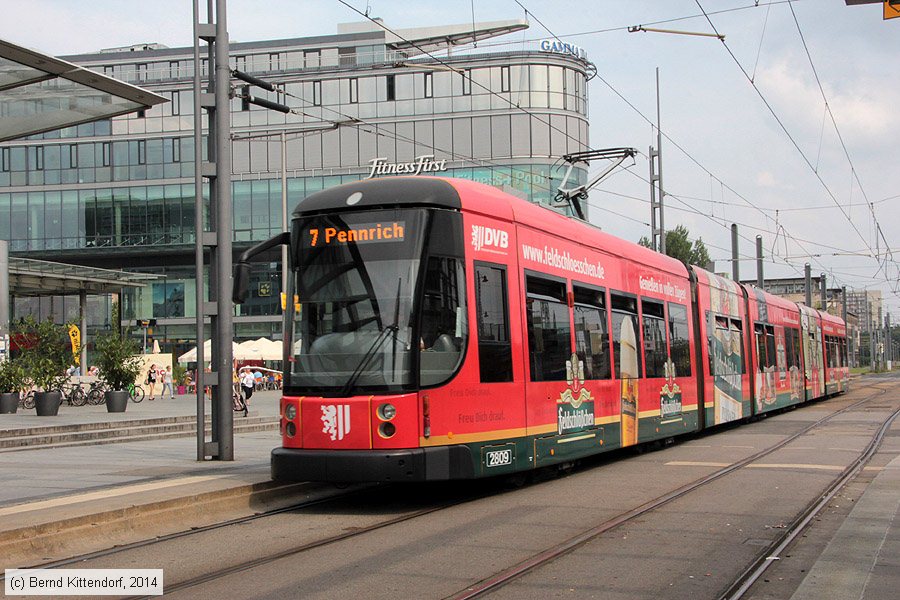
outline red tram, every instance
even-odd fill
[[[600,452],[688,433],[847,390],[846,329],[839,319],[722,278],[492,188],[465,180],[397,176],[348,184],[307,196],[294,211],[292,230],[246,251],[236,267],[236,301],[241,301],[251,257],[280,244],[290,244],[293,302],[285,316],[286,355],[281,416],[282,446],[272,451],[272,476],[278,480],[361,481],[416,481],[484,477],[565,463]]]

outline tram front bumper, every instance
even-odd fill
[[[471,454],[468,448],[463,446],[392,450],[310,450],[283,448],[275,448],[271,454],[271,476],[274,481],[379,482],[411,482],[474,478],[474,469]]]

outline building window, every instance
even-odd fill
[[[110,166],[111,144],[110,142],[102,142],[102,166],[106,167]]]
[[[311,51],[304,51],[304,64],[305,68],[317,68],[320,66],[321,58],[321,52],[318,50]]]
[[[147,80],[148,65],[144,63],[136,65],[137,69],[137,79],[139,82],[143,82]]]
[[[349,103],[358,103],[358,78],[352,78],[348,80],[349,88]]]
[[[171,107],[172,115],[176,116],[180,115],[180,91],[172,91]]]
[[[179,65],[178,61],[169,61],[169,77],[174,79],[179,77]]]
[[[344,67],[354,66],[356,63],[356,47],[347,47],[338,49],[339,59],[339,66]]]
[[[114,71],[114,67],[112,66],[105,66],[104,65],[103,70],[104,75],[111,77],[113,76]]]
[[[394,101],[396,98],[396,90],[395,75],[388,75],[386,78],[386,99],[389,101]]]
[[[245,72],[247,71],[246,65],[247,65],[247,56],[236,56],[235,61],[236,69]]]
[[[6,172],[10,171],[10,148],[0,148],[0,170]]]
[[[146,164],[146,140],[140,140],[137,142],[138,158],[138,164]]]
[[[315,106],[321,106],[322,100],[321,81],[312,81],[312,104]]]
[[[280,53],[269,53],[269,69],[273,71],[281,70]]]
[[[77,144],[69,144],[69,168],[78,168],[78,161]]]
[[[146,109],[141,109],[136,112],[136,118],[145,118],[146,116]]]
[[[472,92],[471,87],[472,80],[471,79],[471,69],[465,69],[462,74],[462,95],[471,95]]]
[[[424,76],[424,98],[433,98],[433,78],[432,80],[433,73],[427,72],[423,74]]]
[[[171,144],[172,163],[173,162],[177,163],[181,161],[180,151],[181,149],[180,142],[179,138],[173,138],[167,141]]]
[[[502,66],[500,71],[501,79],[501,92],[510,92],[510,66]]]
[[[33,154],[34,162],[34,166],[35,170],[44,170],[44,146],[38,146],[33,148],[34,153]]]

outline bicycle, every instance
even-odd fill
[[[87,393],[87,402],[92,405],[99,405],[105,403],[105,387],[103,383],[99,381],[95,381],[90,384],[89,390]]]
[[[239,386],[233,386],[232,395],[232,403],[234,412],[245,412],[247,409],[247,407],[243,397],[239,390]]]
[[[139,385],[135,384],[130,384],[128,390],[132,401],[136,403],[140,403],[144,399],[146,394],[144,388]]]
[[[67,403],[73,406],[82,406],[87,402],[87,397],[81,387],[80,383],[76,382],[66,382],[60,389],[61,394]]]
[[[28,391],[25,395],[21,397],[21,403],[23,408],[28,409],[35,409],[35,390],[33,389]]]

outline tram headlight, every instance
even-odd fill
[[[296,426],[293,422],[288,422],[285,427],[285,434],[290,438],[294,437],[296,434]]]
[[[284,415],[286,419],[291,421],[295,419],[297,414],[297,409],[296,405],[292,403],[288,403],[285,407]]]
[[[379,406],[377,411],[377,415],[381,420],[385,421],[389,421],[393,419],[396,415],[396,409],[394,405],[387,403],[389,404],[383,404]]]
[[[378,432],[381,437],[387,439],[393,437],[396,432],[396,428],[394,424],[389,422],[384,422],[379,425]]]

